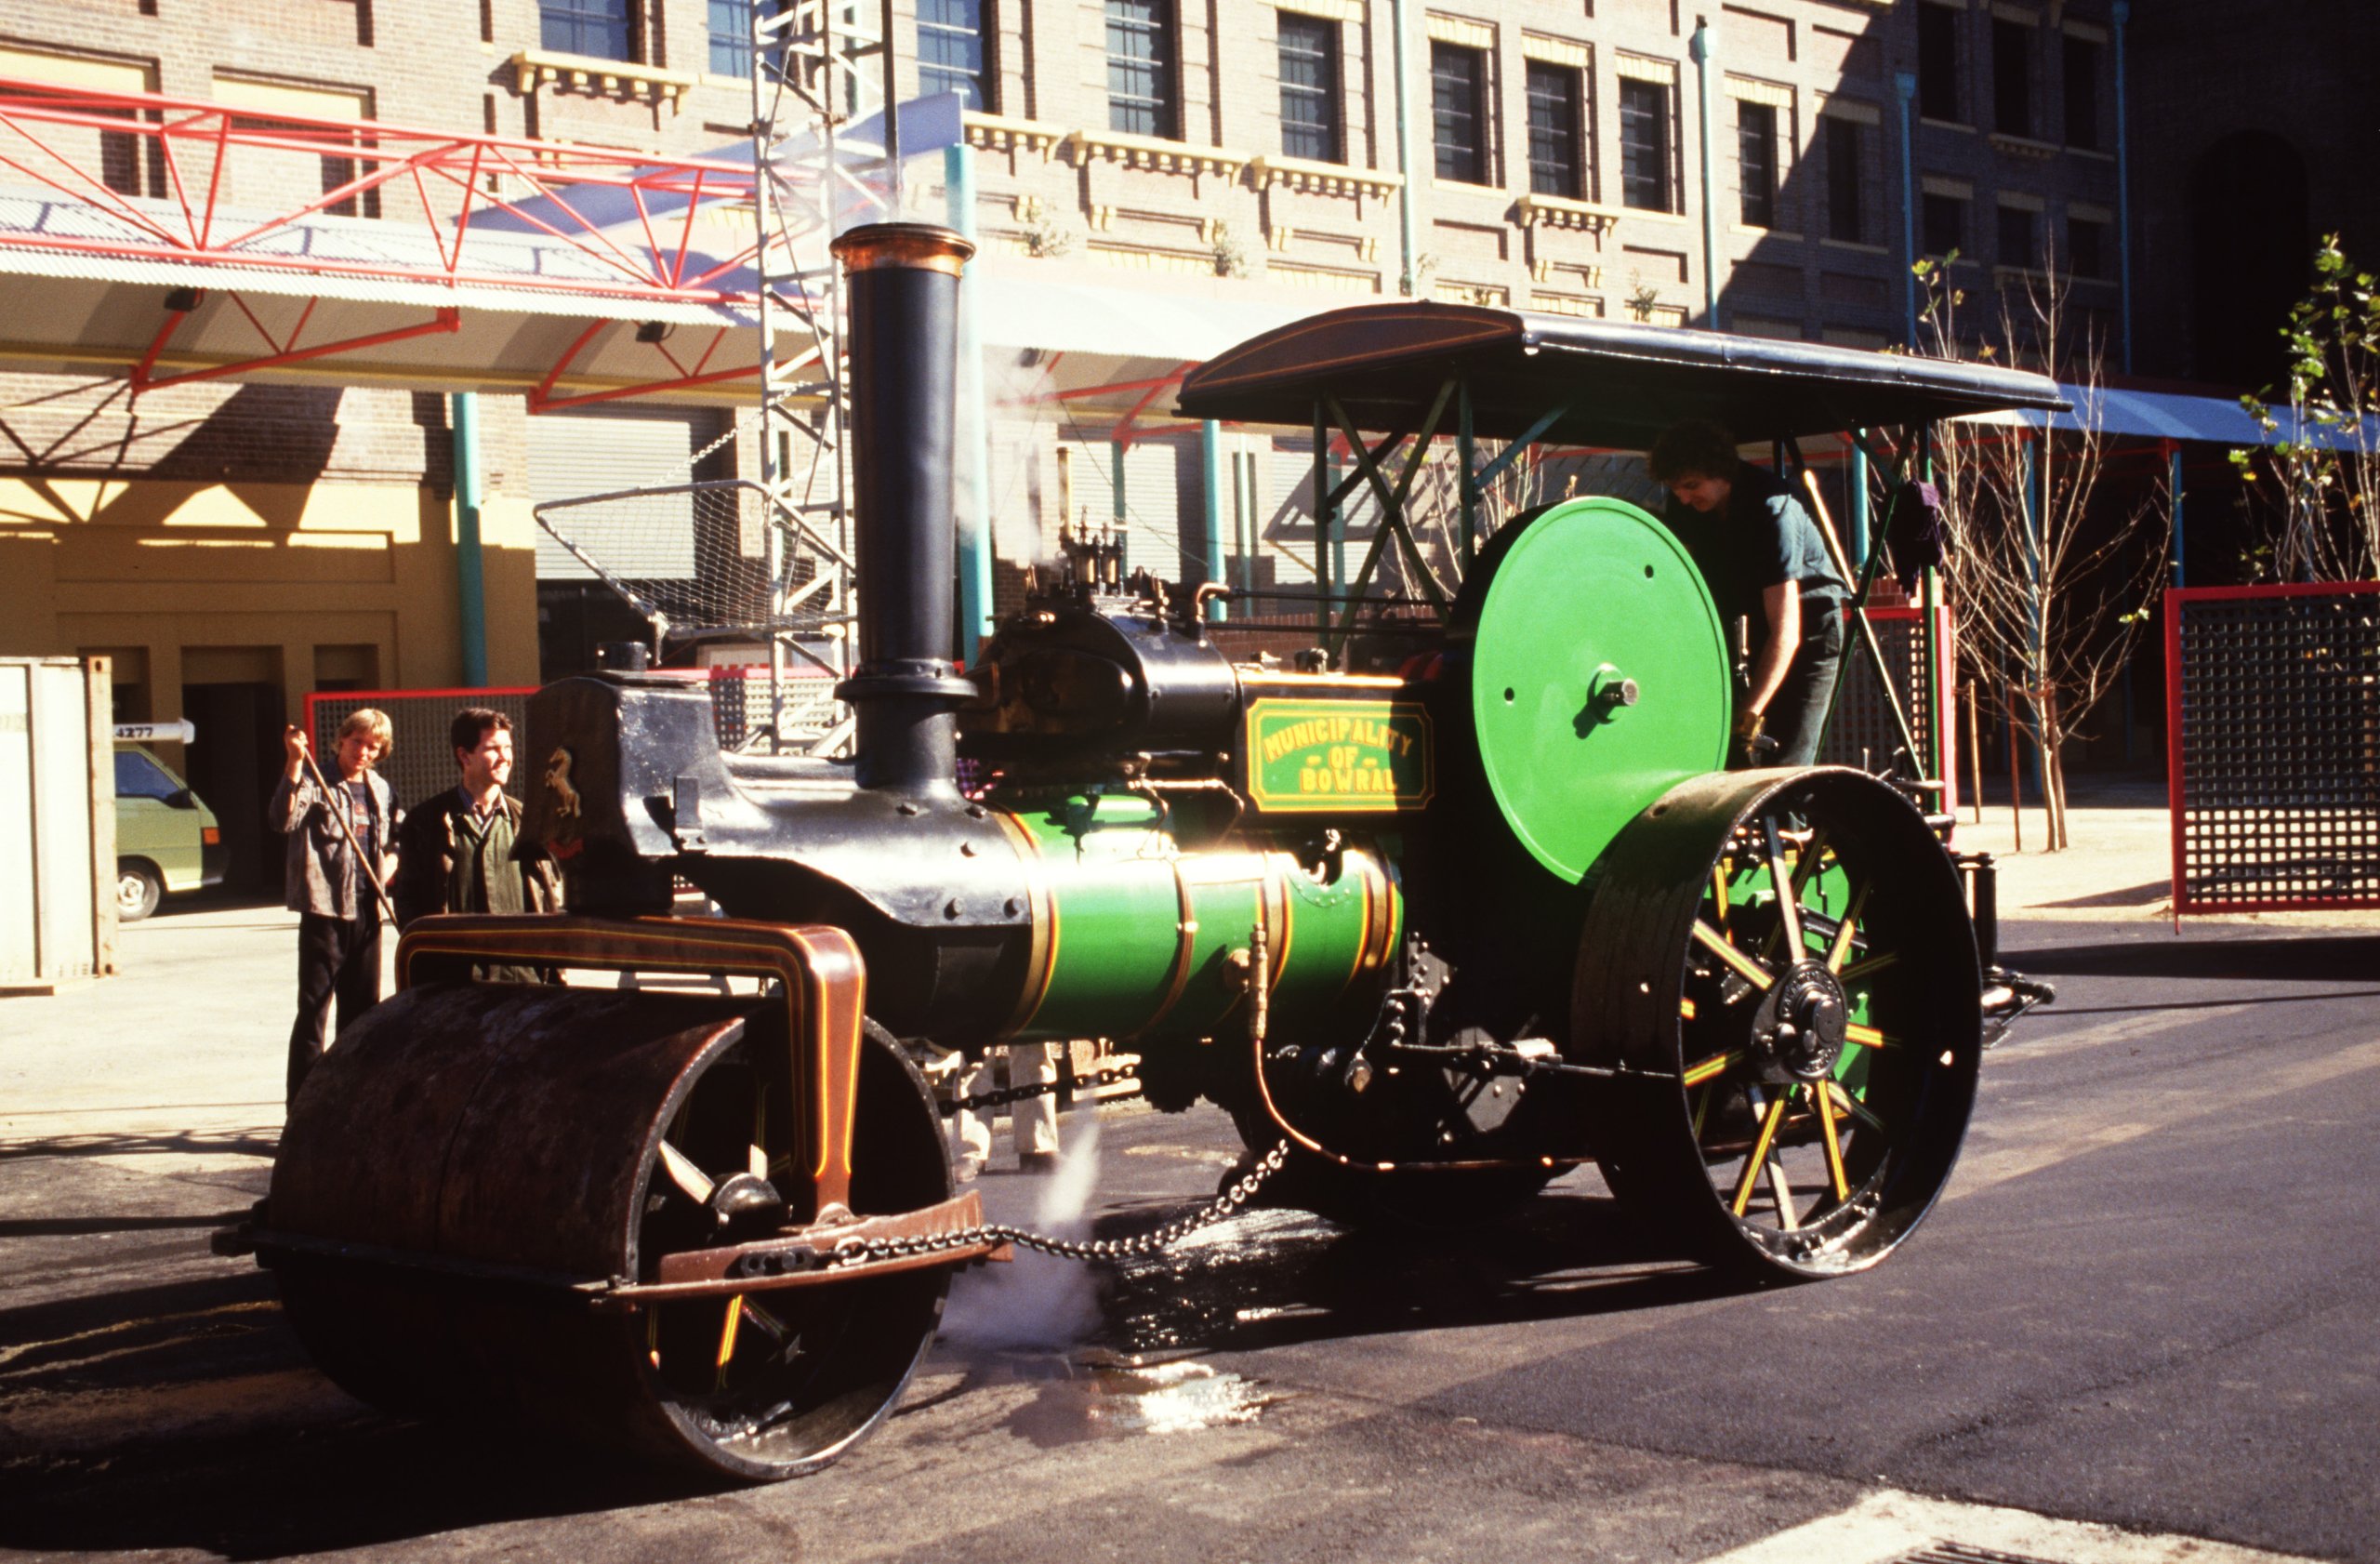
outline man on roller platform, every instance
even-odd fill
[[[1732,433],[1712,421],[1689,419],[1664,431],[1647,456],[1649,474],[1673,496],[1661,518],[1696,561],[1724,621],[1749,620],[1752,651],[1747,682],[1738,683],[1729,768],[1761,765],[1803,766],[1814,763],[1836,680],[1844,643],[1844,609],[1849,594],[1808,511],[1775,474],[1739,458]]]
[[[457,713],[450,725],[450,740],[460,774],[460,786],[417,806],[406,819],[398,840],[399,868],[391,888],[401,930],[426,914],[444,912],[548,913],[562,910],[562,896],[556,867],[541,848],[518,848],[522,805],[503,789],[513,767],[511,721],[490,709],[468,708]],[[527,968],[483,968],[476,975],[501,981],[538,981],[541,974]]]

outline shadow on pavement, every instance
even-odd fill
[[[277,1127],[261,1127],[232,1131],[115,1132],[88,1132],[37,1138],[0,1140],[0,1161],[43,1158],[111,1157],[159,1154],[233,1155],[270,1160],[275,1155],[280,1133]]]
[[[296,1430],[274,1437],[207,1441],[175,1450],[132,1451],[84,1482],[46,1473],[0,1508],[0,1547],[82,1552],[200,1548],[230,1559],[272,1558],[405,1541],[478,1526],[561,1518],[655,1503],[712,1491],[575,1451],[445,1428],[359,1420],[352,1425]]]
[[[2061,900],[2034,904],[2043,907],[2057,908],[2135,908],[2160,905],[2171,895],[2170,879],[2159,879],[2133,886]]]
[[[2216,981],[2299,982],[2368,982],[2380,973],[2380,934],[2271,935],[2258,932],[2215,937],[2175,937],[2160,930],[2142,939],[2079,945],[2037,944],[2025,948],[2003,948],[2003,960],[2010,966],[2035,976],[2079,975]]]
[[[244,1267],[218,1278],[0,1311],[0,1549],[93,1552],[196,1548],[236,1559],[271,1557],[409,1539],[465,1527],[570,1515],[642,1504],[705,1491],[547,1439],[397,1423],[352,1401],[311,1368],[281,1314],[270,1274]]]
[[[1134,1353],[1172,1350],[1248,1351],[1320,1340],[1631,1312],[1752,1291],[1758,1287],[1709,1268],[1644,1231],[1610,1197],[1565,1192],[1540,1196],[1503,1224],[1486,1220],[1456,1231],[1384,1225],[1350,1231],[1302,1212],[1273,1211],[1224,1230],[1230,1237],[1188,1244],[1169,1261],[1131,1265],[1114,1273],[1103,1292],[1103,1324],[1091,1344]]]
[[[406,1540],[466,1528],[593,1513],[716,1491],[545,1438],[397,1422],[349,1399],[311,1369],[283,1318],[267,1274],[245,1269],[207,1279],[0,1311],[0,1548],[90,1552],[196,1547],[230,1558],[267,1558]],[[1540,1198],[1503,1225],[1483,1220],[1459,1232],[1343,1229],[1302,1211],[1259,1210],[1172,1256],[1100,1273],[1099,1323],[1087,1345],[1158,1356],[1250,1350],[1290,1343],[1654,1308],[1745,1290],[1648,1241],[1609,1199],[1562,1192]],[[1118,1236],[1196,1208],[1172,1200],[1104,1216],[1097,1226]]]
[[[37,1237],[68,1237],[130,1232],[222,1228],[231,1226],[247,1216],[246,1209],[232,1212],[173,1216],[96,1216],[0,1220],[0,1239]]]

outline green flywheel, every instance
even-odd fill
[[[1479,614],[1471,676],[1474,721],[1485,773],[1504,818],[1537,860],[1567,881],[1580,881],[1625,824],[1686,778],[1724,765],[1732,699],[1723,625],[1699,573],[1674,535],[1641,509],[1616,498],[1593,497],[1559,504],[1532,520],[1498,562]]]

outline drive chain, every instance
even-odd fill
[[[1081,1260],[1119,1260],[1155,1254],[1187,1237],[1235,1215],[1288,1163],[1291,1144],[1285,1137],[1204,1209],[1141,1234],[1123,1239],[1078,1240],[1057,1238],[1005,1224],[985,1224],[937,1235],[898,1239],[846,1239],[833,1248],[830,1265],[843,1266],[922,1255],[988,1243],[1010,1243],[1063,1258]]]
[[[939,1112],[943,1118],[950,1118],[963,1110],[979,1112],[1052,1093],[1070,1088],[1077,1091],[1127,1081],[1136,1082],[1134,1091],[1104,1100],[1116,1101],[1138,1094],[1138,1064],[1129,1064],[1061,1077],[1055,1080],[1013,1086],[959,1099],[940,1106]]]

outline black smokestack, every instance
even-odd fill
[[[952,659],[956,564],[953,494],[958,292],[960,271],[974,246],[953,231],[923,224],[879,224],[852,229],[831,248],[845,267],[849,291],[849,353],[858,575],[858,665],[837,693],[855,709],[857,778],[863,787],[948,791],[956,788],[956,708],[974,693]]]

